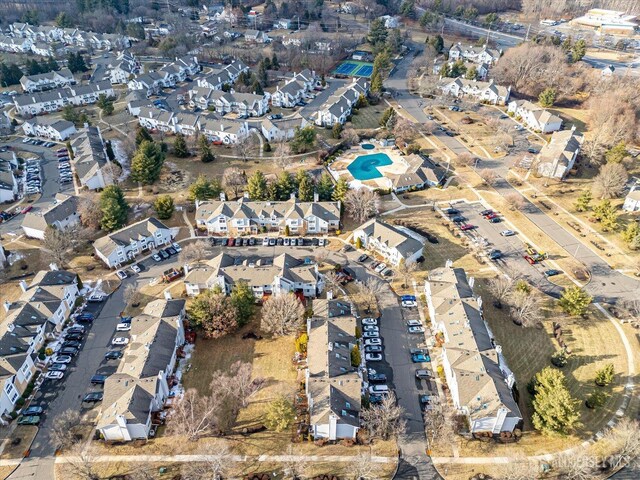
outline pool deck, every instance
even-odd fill
[[[383,147],[376,145],[374,149],[367,150],[362,148],[360,144],[342,154],[340,158],[335,161],[330,165],[329,170],[333,177],[337,180],[343,176],[348,182],[351,188],[358,189],[364,186],[371,189],[386,189],[390,187],[389,181],[386,175],[397,174],[402,174],[406,172],[407,165],[399,151],[392,147]],[[371,154],[382,153],[387,155],[393,162],[389,165],[375,167],[384,176],[373,179],[362,181],[355,179],[347,167],[358,157]]]

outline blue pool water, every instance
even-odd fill
[[[363,144],[362,143],[361,147],[366,150],[371,150],[375,148],[376,147],[372,144],[367,143]]]
[[[390,165],[393,163],[387,154],[381,153],[374,153],[376,154],[362,155],[357,157],[347,168],[354,178],[361,181],[375,179],[383,176],[381,172],[376,167]]]

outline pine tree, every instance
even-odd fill
[[[189,187],[189,199],[192,201],[201,201],[210,199],[219,196],[222,191],[220,183],[217,179],[209,180],[203,175],[199,175],[195,181]]]
[[[556,100],[557,95],[557,91],[554,87],[549,87],[542,91],[539,96],[538,99],[541,106],[547,108],[553,106]]]
[[[161,195],[155,200],[154,205],[154,209],[159,219],[163,220],[168,219],[173,215],[174,209],[174,203],[173,198],[169,195]]]
[[[590,208],[590,204],[592,200],[592,195],[591,190],[585,188],[576,201],[575,206],[576,211],[581,212],[587,212]]]
[[[252,318],[255,311],[255,297],[252,288],[244,281],[240,281],[235,284],[230,296],[230,300],[233,306],[235,307],[239,326],[242,326],[248,323]]]
[[[581,60],[586,54],[586,43],[584,39],[580,39],[573,45],[572,54],[572,62],[577,62]]]
[[[274,70],[279,70],[280,67],[278,59],[276,53],[273,53],[273,55],[271,61],[271,68]]]
[[[138,146],[144,141],[148,141],[150,142],[154,140],[148,130],[144,127],[140,126],[139,125],[136,132],[136,136],[135,140],[136,146]]]
[[[545,434],[569,434],[577,424],[580,417],[579,407],[579,401],[572,398],[566,386],[564,374],[559,370],[551,367],[547,367],[535,375],[535,395],[532,402],[534,409],[532,421],[535,428]]]
[[[290,173],[286,171],[282,171],[278,176],[276,184],[277,188],[277,199],[283,201],[288,200],[295,188],[294,181]]]
[[[127,216],[127,212],[129,207],[124,197],[122,190],[117,185],[109,185],[102,191],[100,198],[100,208],[102,213],[101,228],[107,231],[113,231],[118,229],[126,224]]]
[[[248,180],[247,187],[247,191],[251,200],[258,201],[267,199],[267,182],[262,172],[258,169]]]
[[[341,123],[338,122],[333,126],[332,131],[332,138],[336,139],[340,139],[342,130],[343,128]]]
[[[253,94],[254,93],[257,95],[263,95],[264,93],[263,87],[262,87],[261,83],[257,80],[255,80],[252,85]]]
[[[332,196],[333,201],[339,201],[344,202],[345,197],[348,191],[349,191],[349,187],[348,183],[344,177],[340,177],[337,182],[333,191]]]
[[[640,224],[636,221],[630,221],[627,226],[622,235],[623,240],[628,244],[631,249],[636,250],[640,247]]]
[[[152,141],[143,141],[138,147],[137,151],[131,161],[131,171],[130,176],[132,180],[146,184],[152,184],[159,178],[162,166],[164,162],[164,156],[159,145]]]
[[[317,183],[316,188],[320,201],[330,201],[334,190],[334,186],[332,178],[330,174],[326,172],[323,172],[318,182]]]
[[[173,152],[176,157],[181,158],[185,158],[189,156],[189,153],[184,135],[179,132],[176,136],[173,147]]]
[[[258,70],[258,76],[257,80],[262,86],[266,86],[268,82],[268,77],[267,70],[265,66],[264,62],[260,62]]]
[[[567,313],[575,316],[584,314],[593,298],[578,286],[570,286],[565,289],[558,303],[561,308]]]
[[[395,115],[395,111],[392,107],[388,107],[383,113],[380,119],[379,124],[379,125],[383,127],[387,127],[389,122]]]
[[[201,139],[200,146],[200,158],[203,163],[209,163],[215,161],[215,156],[212,151],[205,136],[204,135],[199,138]]]
[[[313,201],[314,195],[314,188],[315,186],[313,180],[309,175],[305,175],[305,176],[301,178],[298,187],[298,197],[301,202],[309,202]]]
[[[626,148],[626,145],[624,141],[621,141],[611,148],[606,152],[605,156],[607,163],[621,163],[629,154]]]
[[[372,74],[371,81],[371,85],[370,89],[373,94],[379,94],[382,92],[383,88],[383,83],[382,78],[380,72],[375,72]]]

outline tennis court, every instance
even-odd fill
[[[346,60],[337,66],[333,73],[340,75],[362,77],[370,77],[372,73],[373,69],[373,64],[371,63],[349,60]]]

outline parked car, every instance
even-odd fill
[[[366,332],[377,332],[379,331],[379,327],[375,325],[365,325],[362,329]]]
[[[82,402],[90,403],[94,403],[101,402],[103,399],[103,392],[91,392],[86,394],[83,398]]]
[[[120,351],[114,350],[110,351],[108,351],[105,355],[105,359],[109,360],[120,359],[123,355],[124,354]]]
[[[500,223],[502,221],[501,217],[497,217],[497,216],[490,219],[489,220],[490,223]]]
[[[463,231],[467,231],[472,230],[476,228],[474,225],[470,224],[464,224],[460,226],[460,229]]]
[[[368,362],[375,362],[382,361],[383,357],[382,358],[382,354],[378,353],[369,353],[365,354],[365,360]]]
[[[103,301],[104,299],[104,295],[101,293],[92,293],[87,299],[88,302],[93,303],[99,303]]]
[[[378,338],[369,338],[364,341],[364,345],[366,346],[371,345],[382,345],[382,339]]]
[[[134,264],[129,268],[135,273],[139,273],[141,272],[141,268],[140,267],[138,264]]]
[[[467,218],[461,215],[457,215],[453,217],[452,216],[451,220],[456,223],[461,223],[465,221],[466,219]]]
[[[126,272],[121,270],[117,270],[119,271],[116,271],[116,275],[119,279],[123,280],[127,278],[128,278],[128,276]]]
[[[367,317],[362,319],[362,324],[364,325],[375,326],[378,324],[378,320],[374,318]]]
[[[368,379],[369,383],[386,383],[387,379],[386,375],[381,373],[374,373],[368,375]]]
[[[425,349],[411,349],[410,354],[411,352],[411,359],[413,363],[418,363],[431,362],[430,357]]]
[[[379,263],[374,269],[375,272],[380,273],[387,268],[387,265],[384,263]]]
[[[413,319],[406,321],[406,323],[407,327],[418,326],[422,326],[422,325],[421,321]]]
[[[178,244],[176,243],[172,243],[172,248],[178,253],[180,253],[182,251],[182,247]]]
[[[67,329],[67,332],[72,333],[83,333],[85,332],[85,328],[84,326],[75,324]]]
[[[417,302],[414,300],[402,300],[401,305],[405,308],[412,308],[417,306]]]
[[[96,385],[104,385],[105,382],[108,376],[104,375],[96,374],[91,377],[90,383]]]
[[[169,256],[173,256],[177,254],[177,251],[172,247],[168,247],[164,249]]]
[[[48,368],[49,371],[59,371],[61,372],[66,371],[67,367],[67,365],[62,363],[54,363],[48,366]]]
[[[493,251],[489,252],[489,258],[492,260],[496,260],[501,258],[505,255],[499,250],[491,250]]]
[[[380,345],[368,345],[364,347],[365,354],[366,353],[382,353],[383,349],[384,348]]]
[[[131,323],[118,323],[116,327],[116,331],[127,331],[131,330]]]
[[[421,326],[410,326],[412,327],[408,327],[408,333],[413,334],[418,334],[423,333],[425,332],[425,328]]]
[[[62,347],[58,352],[59,355],[67,355],[72,357],[78,354],[79,350],[77,348],[71,347]]]
[[[401,301],[414,301],[414,303],[417,299],[415,295],[403,295],[400,297]]]
[[[60,371],[50,371],[46,373],[45,378],[48,379],[55,380],[59,380],[63,378],[64,374],[64,372]]]
[[[367,331],[363,333],[363,338],[367,339],[370,338],[379,338],[379,332],[377,331]]]
[[[83,334],[79,333],[74,333],[73,332],[65,334],[64,339],[67,341],[78,341],[82,340],[83,336]]]
[[[431,402],[434,397],[430,395],[425,394],[421,394],[420,396],[419,394],[419,401],[421,408],[423,411],[432,409],[431,408]]]
[[[62,343],[61,347],[64,349],[65,348],[70,348],[68,347],[79,349],[81,346],[81,342],[79,341],[74,340],[70,340]]]
[[[72,361],[72,357],[68,355],[56,355],[53,359],[54,364],[67,364],[71,362]]]
[[[554,269],[550,269],[545,271],[544,272],[545,277],[550,277],[562,274],[563,272],[560,270]]]
[[[170,258],[170,255],[164,250],[159,250],[158,253],[162,260],[166,260]],[[231,238],[230,240],[232,240]]]
[[[157,262],[161,262],[163,259],[159,256],[161,255],[155,254],[152,255],[153,260]]]
[[[374,394],[385,394],[389,393],[390,390],[388,385],[384,384],[382,385],[374,385],[369,387],[368,389],[369,393]]]
[[[507,237],[507,236],[511,236],[516,235],[516,232],[512,230],[505,230],[500,232],[500,235]]]
[[[129,339],[125,337],[116,337],[111,341],[112,345],[117,346],[123,346],[128,344],[129,343]]]
[[[363,254],[358,257],[357,261],[361,263],[366,261],[369,257],[367,256],[369,255]]]
[[[431,371],[426,369],[419,369],[415,371],[415,377],[419,379],[428,379],[433,377],[433,375]]]
[[[20,425],[37,425],[40,423],[41,417],[38,415],[31,415],[29,416],[22,416],[18,419],[17,424]]]
[[[23,416],[40,415],[44,413],[44,409],[42,406],[34,405],[35,406],[30,406],[21,412]]]
[[[269,238],[269,244],[267,245],[272,246],[276,246],[277,240],[274,238]]]

